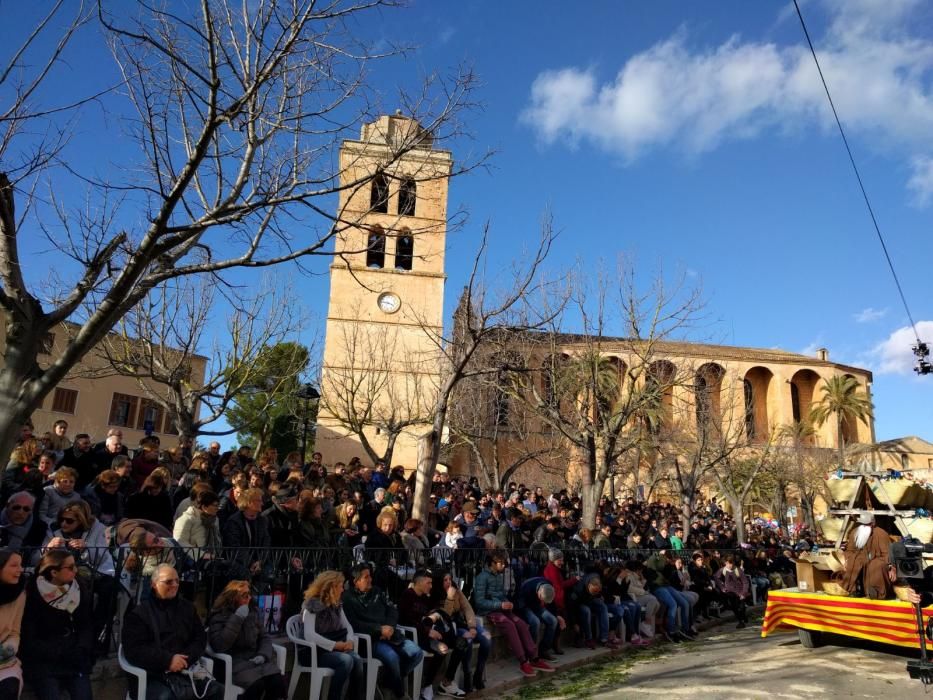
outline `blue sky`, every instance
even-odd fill
[[[454,180],[449,204],[469,210],[468,225],[451,237],[448,253],[448,311],[455,303],[484,222],[491,224],[494,257],[511,261],[535,241],[544,212],[549,210],[562,234],[553,257],[555,266],[579,259],[588,265],[631,254],[643,269],[681,270],[703,284],[713,322],[698,339],[811,353],[824,345],[833,359],[873,370],[878,439],[914,434],[933,440],[932,379],[913,376],[906,321],[790,3],[725,0],[716,3],[650,2],[467,2],[416,0],[403,10],[384,10],[357,28],[375,41],[411,43],[419,47],[404,59],[390,59],[372,68],[371,79],[392,111],[396,86],[414,87],[425,74],[469,64],[482,80],[475,97],[483,106],[468,117],[472,138],[452,145],[455,156],[495,148],[491,168]],[[933,311],[927,286],[933,247],[929,234],[933,202],[933,7],[918,0],[809,0],[802,7],[921,335],[933,343]],[[326,313],[326,264],[318,263],[316,276],[296,278],[306,306],[321,319]],[[80,90],[103,78],[81,68],[78,58],[103,62],[108,59],[88,37],[62,88]],[[73,147],[88,154],[119,147],[112,132],[89,129]],[[309,342],[322,328],[315,324],[304,335]]]

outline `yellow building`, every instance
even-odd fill
[[[321,384],[322,399],[318,418],[316,445],[329,464],[357,457],[370,462],[361,444],[360,430],[377,454],[384,454],[388,434],[398,435],[391,463],[415,467],[418,436],[426,431],[426,415],[439,381],[438,345],[443,325],[448,180],[453,166],[450,152],[435,148],[432,136],[411,119],[393,114],[362,126],[360,140],[345,140],[340,151],[341,192],[338,217],[343,226],[336,236],[334,261],[330,269],[330,291]]]
[[[56,420],[65,420],[68,424],[67,436],[72,439],[76,434],[87,433],[95,441],[102,441],[110,428],[121,428],[125,445],[135,446],[144,435],[148,426],[155,435],[163,437],[175,434],[170,418],[160,406],[149,398],[150,394],[132,377],[114,376],[102,354],[93,347],[81,362],[69,373],[68,377],[49,393],[31,417],[37,436],[51,429]],[[67,341],[67,334],[78,327],[71,324],[64,324],[48,334],[40,350],[39,364],[47,364],[62,351]],[[191,379],[196,386],[203,382],[207,359],[201,356],[194,356],[192,360]],[[145,386],[155,395],[164,394],[164,387],[148,381]],[[0,352],[6,343],[5,324],[0,324]]]

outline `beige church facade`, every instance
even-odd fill
[[[360,139],[343,143],[340,158],[344,180],[338,217],[344,225],[336,239],[335,258],[330,270],[330,288],[316,445],[329,464],[357,457],[369,464],[369,455],[385,453],[388,435],[398,435],[390,463],[412,469],[417,462],[419,436],[425,432],[439,379],[438,349],[443,323],[448,176],[452,167],[451,153],[435,148],[430,135],[415,122],[397,115],[385,116],[362,128]],[[869,371],[832,362],[824,349],[814,357],[784,351],[686,343],[656,343],[652,360],[660,371],[673,372],[686,380],[673,382],[666,399],[687,421],[695,412],[697,385],[702,385],[705,398],[719,415],[737,421],[753,442],[763,442],[777,428],[807,416],[823,381],[837,375],[852,375],[870,398],[872,377]],[[599,339],[600,353],[630,368],[630,343],[624,339]],[[842,432],[846,444],[874,443],[874,423],[846,422]],[[813,447],[835,447],[838,439],[831,420],[819,428]],[[505,452],[527,448],[505,425],[495,447]],[[476,471],[467,452],[457,451],[450,456],[453,472],[471,474]],[[551,473],[555,484],[566,483],[567,453],[557,457]],[[581,350],[586,341],[567,335],[558,351],[570,355]],[[516,474],[533,484],[548,480],[529,465]],[[411,144],[398,156],[398,143]]]

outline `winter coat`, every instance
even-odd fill
[[[77,536],[63,534],[60,528],[52,531],[50,535],[46,538],[45,545],[54,538],[59,537],[66,539],[81,539],[85,546],[79,553],[72,550],[80,564],[87,566],[93,572],[108,576],[115,576],[115,565],[109,547],[107,527],[95,519],[87,532]]]
[[[44,488],[44,496],[38,509],[38,516],[46,523],[50,525],[57,521],[58,516],[62,508],[67,505],[81,500],[80,494],[75,490],[68,494],[62,494],[55,486],[51,485]]]
[[[126,504],[126,517],[149,520],[160,524],[171,530],[173,524],[174,510],[169,494],[164,490],[155,495],[144,491],[138,492],[129,497]]]
[[[19,650],[19,655],[25,677],[48,676],[66,677],[89,672],[93,666],[94,638],[92,613],[93,605],[93,595],[89,587],[81,583],[77,578],[73,584],[80,586],[80,603],[72,613],[54,608],[43,600],[38,590],[36,580],[32,578],[26,587],[26,602],[24,618],[28,623],[27,633],[23,634]]]
[[[533,577],[526,580],[520,587],[516,600],[516,607],[520,609],[527,609],[539,616],[546,608],[555,615],[559,614],[556,607],[553,602],[547,605],[543,604],[538,595],[538,587],[543,584],[548,584],[552,585],[548,580],[543,577]]]
[[[105,525],[113,525],[123,519],[125,512],[125,496],[118,491],[114,494],[109,494],[92,484],[85,489],[82,495],[83,500],[88,503],[94,516]]]
[[[236,685],[246,688],[262,678],[280,673],[276,662],[276,656],[269,636],[264,632],[257,610],[251,605],[249,613],[245,618],[236,615],[232,609],[212,611],[208,619],[208,638],[213,651],[232,655],[233,680]],[[251,659],[260,654],[266,661],[256,666]]]
[[[209,520],[205,520],[200,509],[192,504],[175,522],[173,530],[173,538],[183,546],[213,549],[219,549],[222,545],[220,526],[216,516]]]
[[[566,601],[565,603],[566,592],[576,584],[578,579],[575,577],[565,578],[563,572],[553,562],[549,562],[546,566],[543,572],[543,576],[554,587],[555,593],[555,597],[553,603],[556,610],[562,615],[566,609]]]
[[[507,596],[505,590],[505,574],[495,574],[488,567],[477,575],[474,585],[474,597],[476,614],[485,615],[491,612],[496,612],[501,610],[503,602],[507,602]]]
[[[527,549],[528,545],[527,539],[520,529],[513,529],[509,522],[503,522],[499,527],[496,533],[496,543],[497,547],[506,549],[510,551],[517,550]]]
[[[458,588],[453,598],[449,598],[445,595],[441,607],[451,618],[465,622],[467,628],[476,628],[476,615],[465,594]]]
[[[398,609],[383,591],[374,587],[365,593],[360,592],[352,586],[342,594],[342,602],[344,614],[355,632],[370,635],[374,643],[381,639],[381,626],[386,625],[394,627],[398,624],[399,614]]]
[[[125,616],[122,640],[125,657],[130,664],[141,667],[150,673],[160,675],[167,671],[174,654],[185,654],[192,662],[204,655],[208,637],[192,603],[180,597],[166,600],[154,596],[143,601]]]

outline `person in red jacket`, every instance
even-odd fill
[[[553,604],[561,618],[567,619],[565,596],[566,591],[574,586],[578,581],[577,577],[565,578],[563,573],[564,557],[562,550],[555,548],[550,548],[548,555],[549,561],[543,572],[543,576],[553,586],[555,595]],[[554,653],[563,654],[559,641],[559,633],[554,639]]]

